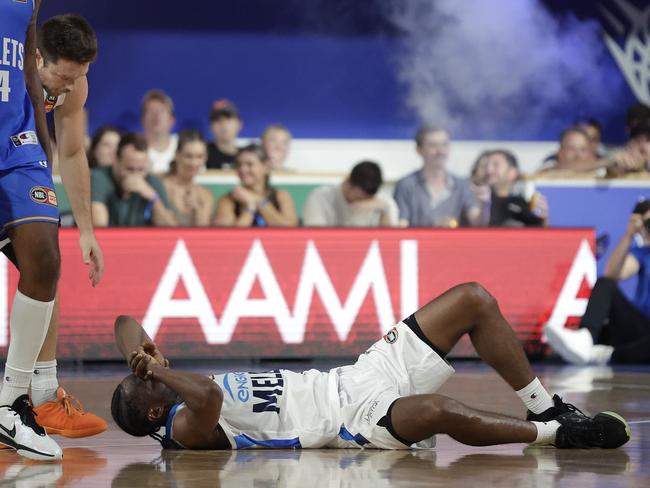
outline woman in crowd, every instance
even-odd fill
[[[253,144],[240,149],[236,157],[236,169],[240,182],[233,190],[219,199],[214,224],[219,226],[256,227],[292,227],[298,225],[298,219],[291,195],[287,191],[274,189],[270,184],[270,177],[271,167],[259,145]]]
[[[88,153],[88,160],[91,168],[100,167],[111,166],[115,163],[117,156],[117,148],[121,137],[121,133],[117,128],[110,126],[103,126],[96,130],[92,137],[90,147]]]
[[[290,131],[282,125],[278,124],[274,124],[268,126],[263,132],[261,141],[263,149],[271,166],[271,170],[287,170],[285,164],[289,154],[291,141],[292,137]]]
[[[179,226],[192,227],[210,226],[214,202],[214,197],[208,189],[195,183],[196,176],[205,170],[207,158],[207,143],[199,132],[195,130],[185,130],[179,136],[175,160],[171,163],[169,172],[163,177],[163,182]]]

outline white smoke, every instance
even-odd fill
[[[393,22],[404,34],[404,52],[398,62],[400,79],[408,89],[407,105],[418,113],[421,122],[445,126],[458,133],[487,138],[503,134],[503,128],[508,126],[510,133],[507,138],[525,138],[543,132],[544,127],[570,125],[577,116],[618,112],[625,108],[616,106],[611,90],[624,90],[624,85],[607,78],[607,71],[599,68],[606,60],[607,53],[596,22],[578,20],[572,16],[556,18],[537,0],[387,0],[386,7]],[[567,105],[580,107],[580,113],[567,113]]]

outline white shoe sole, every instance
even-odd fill
[[[578,365],[585,365],[589,362],[589,357],[584,357],[567,346],[561,332],[554,328],[550,327],[546,327],[544,331],[549,345],[564,359],[568,362]]]

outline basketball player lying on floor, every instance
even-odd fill
[[[557,396],[551,397],[535,376],[513,331],[502,315],[495,299],[479,284],[469,283],[452,288],[397,325],[359,357],[354,365],[339,367],[326,372],[311,370],[300,373],[284,370],[255,373],[236,372],[207,376],[169,369],[168,362],[133,318],[122,315],[115,320],[116,343],[134,371],[117,386],[113,395],[111,409],[114,420],[126,432],[135,436],[153,436],[167,448],[205,449],[357,447],[391,449],[434,446],[434,434],[447,434],[461,443],[478,446],[512,443],[546,444],[562,448],[618,448],[630,439],[630,430],[623,417],[611,412],[601,412],[591,419]],[[476,410],[450,398],[434,393],[455,371],[444,357],[464,334],[468,334],[477,352],[516,392],[528,409],[526,420]],[[156,432],[165,426],[164,437]]]

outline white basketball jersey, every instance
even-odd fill
[[[301,373],[284,370],[274,370],[260,373],[234,372],[210,376],[223,391],[223,403],[219,423],[233,446],[239,449],[255,447],[296,448],[315,448],[324,446],[338,436],[341,425],[337,375],[312,369]]]

